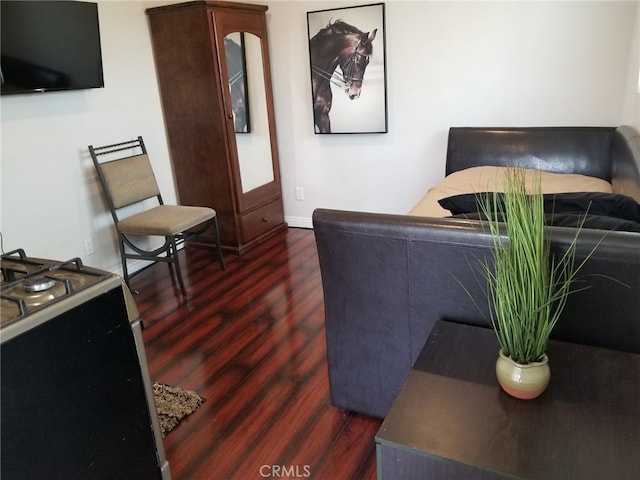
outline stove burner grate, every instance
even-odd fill
[[[27,257],[23,249],[17,249],[0,256],[0,269],[2,273],[2,282],[0,290],[2,326],[17,319],[23,318],[38,309],[42,308],[55,301],[72,295],[86,287],[112,275],[105,272],[84,266],[82,260],[78,257],[62,262]]]

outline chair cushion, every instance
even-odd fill
[[[204,207],[166,205],[161,205],[148,210],[128,217],[118,222],[117,227],[122,233],[129,234],[151,235],[164,236],[173,235],[184,232],[215,217],[216,213],[214,209]]]

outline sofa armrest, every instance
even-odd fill
[[[324,292],[325,320],[331,401],[334,406],[378,417],[385,416],[424,344],[433,326],[443,312],[453,313],[456,317],[479,321],[472,306],[461,306],[460,295],[449,295],[459,288],[451,274],[443,265],[455,262],[455,257],[473,246],[450,247],[452,229],[435,227],[425,238],[425,225],[438,225],[441,219],[323,210],[316,210],[312,216]],[[454,221],[463,228],[467,221]],[[430,268],[436,261],[440,267]]]

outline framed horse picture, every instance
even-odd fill
[[[384,3],[307,12],[311,83],[314,129],[316,134],[347,133],[387,133],[385,18]]]

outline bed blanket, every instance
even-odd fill
[[[491,191],[504,192],[504,185],[505,173],[508,167],[488,166],[478,166],[469,168],[452,173],[437,185],[429,189],[426,194],[407,214],[412,215],[443,218],[451,215],[450,211],[442,208],[438,202],[442,199],[456,195]],[[527,181],[527,188],[531,189],[536,175],[540,174],[543,193],[599,192],[606,193],[612,193],[612,185],[605,180],[580,174],[554,173],[532,169],[525,169]]]

